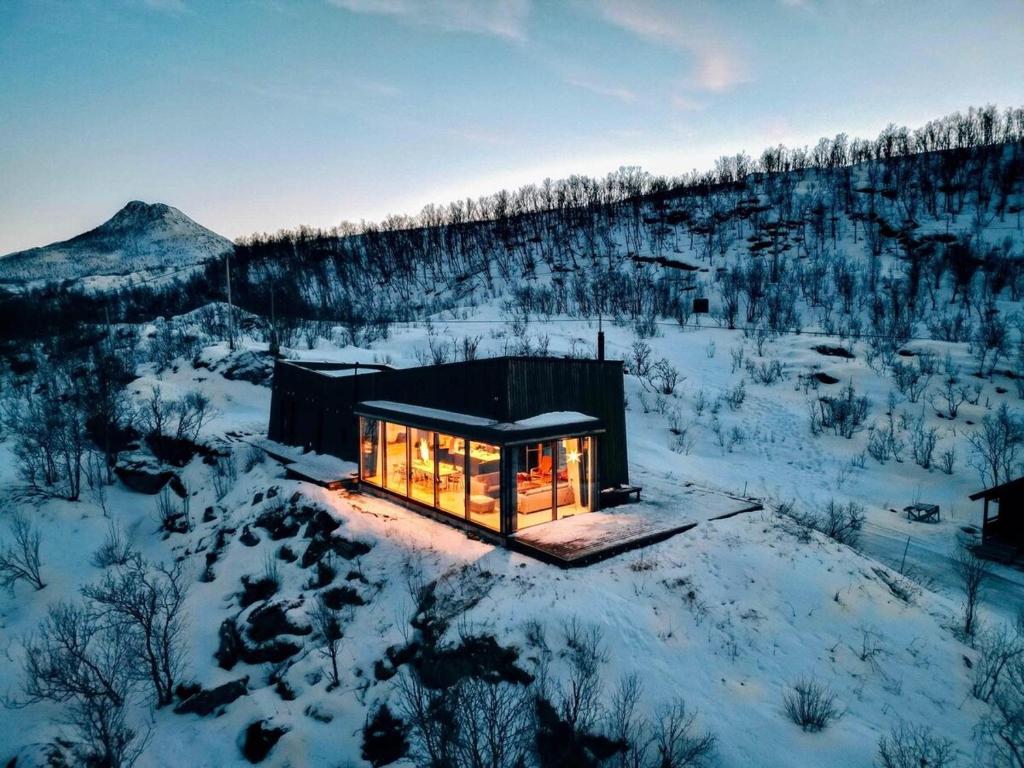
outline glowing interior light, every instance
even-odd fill
[[[567,451],[567,461],[574,464],[579,462],[581,455],[580,451],[572,450]]]
[[[420,456],[423,462],[428,462],[430,457],[429,455],[429,451],[426,440],[421,440],[419,446],[420,444]]]

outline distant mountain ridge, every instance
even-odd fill
[[[116,278],[129,279],[136,274],[140,277],[169,272],[221,257],[234,246],[231,241],[200,225],[179,210],[166,204],[132,201],[98,227],[68,240],[9,254],[0,258],[0,282],[13,283],[76,280],[87,278]],[[121,280],[97,281],[107,285]]]

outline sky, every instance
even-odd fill
[[[427,205],[579,173],[600,175],[629,164],[666,176],[711,167],[716,156],[745,151],[756,157],[765,146],[813,144],[821,135],[873,136],[889,122],[911,126],[973,105],[1024,106],[1024,3],[1019,0],[835,0],[760,0],[721,2],[642,0],[0,0],[0,254],[60,240],[97,226],[132,199],[171,204],[209,228],[231,238],[306,224],[320,227],[417,211]]]

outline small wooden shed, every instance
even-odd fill
[[[1024,476],[969,495],[972,501],[983,500],[984,506],[982,528],[982,540],[984,544],[993,544],[1013,548],[1019,551],[1024,550]]]

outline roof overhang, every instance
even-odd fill
[[[356,415],[373,418],[417,428],[443,432],[497,445],[513,445],[565,437],[598,434],[605,431],[602,421],[598,418],[577,412],[551,412],[512,422],[502,422],[484,417],[390,401],[378,400],[359,402],[353,410]]]

